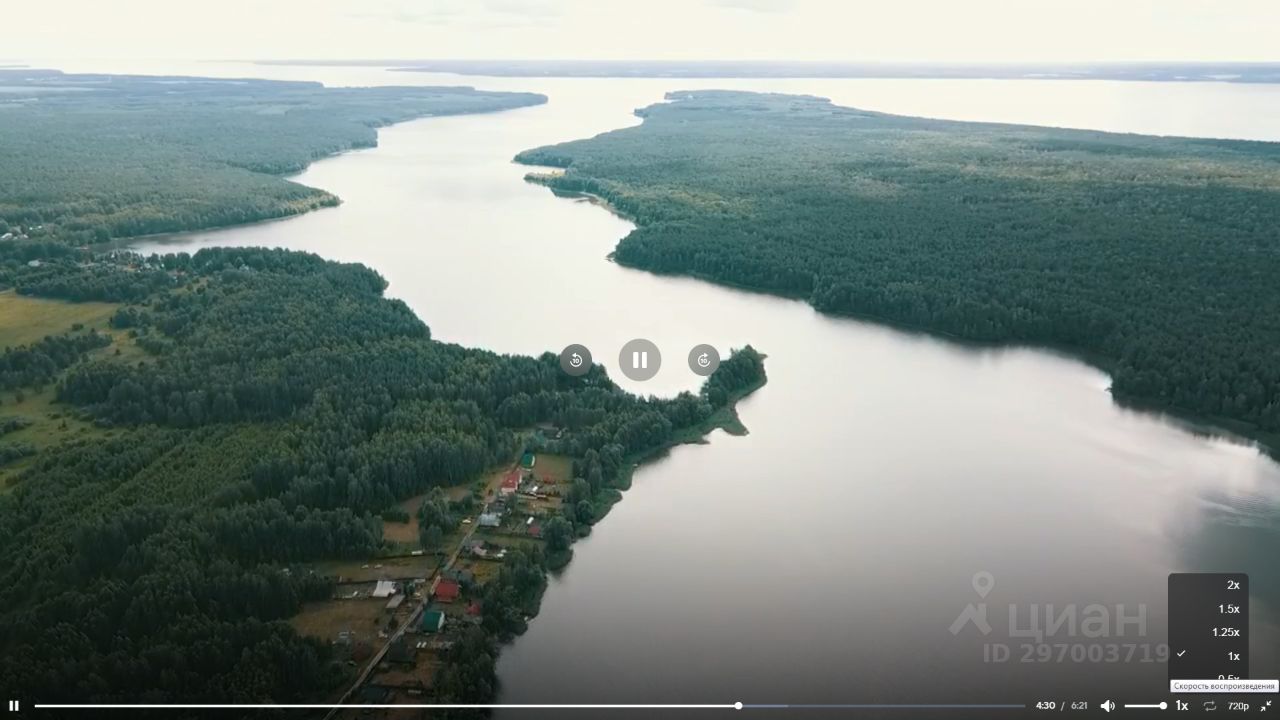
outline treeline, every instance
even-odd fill
[[[638,398],[621,391],[599,368],[579,379],[563,374],[553,353],[537,358],[506,356],[437,342],[403,303],[382,297],[385,279],[363,266],[332,263],[304,253],[258,249],[215,249],[166,256],[98,255],[103,275],[151,270],[174,280],[117,313],[111,322],[148,350],[141,361],[106,357],[70,367],[57,382],[59,400],[99,429],[36,454],[0,503],[0,683],[25,697],[88,701],[279,702],[321,696],[342,674],[328,662],[327,645],[299,638],[283,623],[306,599],[326,596],[328,584],[296,565],[319,558],[370,557],[384,549],[378,513],[407,497],[446,485],[469,482],[515,455],[528,424],[567,420],[563,445],[586,458],[584,481],[603,487],[624,468],[626,455],[661,446],[704,421],[717,409],[708,396],[748,381],[744,374],[724,369],[759,364],[753,352],[726,361],[706,392],[668,400]],[[488,648],[519,628],[541,588],[543,557],[511,565],[484,598],[495,618],[477,641]],[[458,671],[444,686],[452,697],[479,697],[492,690],[488,661]],[[446,525],[457,519],[450,507],[432,505],[422,512],[430,524]]]
[[[36,449],[31,444],[18,442],[0,442],[0,467],[10,462],[36,454]]]
[[[334,195],[282,179],[317,159],[348,149],[375,146],[377,127],[422,116],[493,111],[545,102],[545,96],[529,93],[482,92],[469,88],[404,87],[328,88],[316,83],[171,77],[68,75],[21,69],[0,71],[0,83],[6,87],[0,148],[0,236],[53,239],[77,245],[104,242],[116,238],[222,226],[296,214],[340,202]]]
[[[74,332],[56,336],[49,336],[30,345],[5,348],[0,355],[0,391],[26,387],[39,388],[50,383],[58,373],[78,361],[91,350],[107,346],[111,343],[111,337],[91,329],[87,332],[79,333]]]
[[[22,429],[31,425],[32,421],[28,418],[20,416],[10,416],[8,417],[0,418],[0,435],[4,435]]]
[[[672,102],[643,109],[643,125],[520,154],[520,162],[569,168],[560,176],[539,179],[557,190],[596,193],[639,225],[616,249],[617,262],[662,273],[687,274],[805,299],[822,311],[867,316],[985,342],[1022,342],[1080,349],[1108,365],[1116,396],[1242,422],[1271,433],[1280,430],[1280,248],[1280,144],[1153,137],[901,117],[837,107],[820,98],[709,91],[673,94]]]

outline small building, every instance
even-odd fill
[[[38,260],[32,260],[27,263],[28,267],[34,268],[38,268],[42,266],[42,261]]]
[[[514,469],[505,475],[499,490],[500,494],[505,496],[514,494],[519,488],[522,479],[522,475],[518,469]]]
[[[376,586],[372,593],[372,597],[377,598],[384,598],[392,596],[396,593],[396,585],[393,581],[385,580],[378,580]]]
[[[402,594],[396,594],[391,597],[386,605],[386,609],[393,612],[402,604],[406,596]]]
[[[443,628],[445,621],[445,614],[438,610],[427,610],[423,612],[420,626],[422,631],[428,633],[439,633]]]
[[[336,658],[340,660],[350,659],[352,655],[353,649],[354,639],[350,631],[341,631],[332,644]]]
[[[461,588],[458,582],[452,579],[442,578],[437,584],[433,596],[435,600],[445,603],[451,603],[458,599],[461,592]]]
[[[480,616],[482,612],[482,606],[480,600],[473,600],[468,606],[466,612],[467,616]]]
[[[499,514],[491,512],[481,513],[478,519],[479,527],[496,528],[501,526],[501,517]]]
[[[534,523],[527,526],[527,532],[528,536],[536,538],[541,538],[541,529],[540,524]]]
[[[527,452],[522,455],[521,462],[521,466],[526,469],[534,469],[536,462],[536,455],[532,452]]]

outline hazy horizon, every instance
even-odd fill
[[[128,0],[108,4],[81,0],[49,0],[7,8],[0,16],[9,32],[2,52],[5,63],[96,59],[225,61],[407,59],[491,60],[864,62],[954,64],[1162,62],[1280,62],[1272,31],[1280,25],[1280,4],[1264,0],[1224,0],[1213,4],[1190,0],[970,0],[966,2],[903,0],[892,4],[803,0],[652,0],[641,5],[583,0],[282,0],[270,3],[236,0],[217,3]]]

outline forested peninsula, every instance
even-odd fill
[[[544,103],[545,96],[532,93],[482,92],[469,87],[390,87],[328,88],[318,83],[186,77],[68,74],[50,70],[0,69],[0,237],[43,239],[82,245],[141,235],[195,230],[288,216],[339,203],[337,196],[284,179],[320,158],[345,150],[376,146],[378,127],[419,117],[493,111]]]
[[[541,515],[546,543],[514,543],[499,575],[468,590],[484,614],[457,635],[430,692],[440,701],[485,702],[493,698],[495,648],[535,613],[546,566],[564,562],[569,542],[602,516],[638,459],[675,442],[693,440],[730,418],[735,399],[764,381],[761,356],[747,347],[726,360],[698,393],[664,399],[636,397],[618,388],[599,367],[577,379],[561,371],[557,355],[505,356],[439,342],[402,302],[382,297],[386,283],[374,270],[278,249],[218,249],[160,256],[70,253],[28,244],[16,259],[13,243],[0,246],[1,281],[0,310],[12,318],[26,309],[76,322],[37,342],[4,349],[0,447],[30,447],[0,497],[0,683],[22,697],[95,702],[285,702],[322,697],[351,678],[347,665],[335,661],[333,638],[302,637],[286,621],[307,602],[331,599],[336,578],[318,570],[317,561],[353,559],[356,566],[393,551],[383,520],[406,520],[397,503],[434,491],[416,512],[422,522],[421,546],[429,552],[484,500],[482,491],[446,504],[440,490],[467,487],[531,449],[530,429],[554,426],[556,437],[539,439],[536,451],[573,459],[572,473],[548,516],[528,502],[522,512]],[[83,315],[70,297],[94,304]]]
[[[1271,441],[1280,429],[1280,174],[1280,144],[1145,136],[903,117],[836,106],[824,98],[725,91],[669,93],[669,102],[638,110],[642,125],[525,152],[517,161],[566,169],[562,174],[529,176],[559,191],[587,193],[601,198],[638,226],[618,244],[614,256],[621,264],[661,273],[684,274],[805,300],[821,311],[879,319],[980,342],[1042,344],[1081,352],[1110,371],[1116,397],[1211,419]]]
[[[281,178],[327,153],[373,145],[380,125],[425,115],[495,110],[546,101],[541,95],[442,88],[327,89],[310,83],[18,73],[3,75],[0,103],[0,558],[0,684],[25,701],[112,703],[273,703],[331,701],[394,684],[413,697],[444,703],[485,703],[495,699],[497,646],[523,630],[537,610],[548,570],[568,562],[572,544],[609,510],[640,460],[675,443],[697,441],[715,427],[736,428],[735,401],[765,381],[762,356],[747,346],[726,359],[698,392],[665,399],[636,397],[618,388],[598,366],[580,378],[562,372],[557,355],[507,356],[437,341],[403,302],[384,297],[386,282],[376,271],[299,252],[246,248],[145,256],[97,244],[124,237],[273,218],[336,202],[331,195]],[[354,682],[365,668],[378,671],[370,683]],[[475,717],[481,712],[460,710],[440,717]]]

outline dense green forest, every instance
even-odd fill
[[[328,262],[310,254],[262,249],[216,249],[160,256],[67,252],[65,246],[28,242],[0,248],[0,283],[26,294],[80,298],[79,282],[127,302],[110,318],[111,333],[129,339],[130,353],[88,353],[60,338],[38,345],[52,360],[38,367],[56,375],[57,408],[90,424],[89,429],[39,451],[0,498],[0,683],[16,696],[64,701],[237,702],[314,699],[343,679],[346,668],[331,661],[328,644],[298,636],[285,622],[307,599],[328,598],[332,586],[300,563],[321,559],[372,557],[384,548],[378,515],[393,504],[434,487],[469,482],[513,457],[533,423],[553,423],[564,430],[555,450],[576,453],[582,478],[564,519],[554,519],[551,552],[564,552],[566,537],[596,519],[595,495],[616,483],[636,459],[700,427],[764,378],[761,357],[748,347],[727,359],[701,392],[668,399],[640,398],[620,390],[599,367],[577,379],[560,371],[557,356],[505,356],[439,342],[402,302],[383,297],[384,279],[364,266]],[[484,592],[485,624],[467,633],[438,681],[439,697],[467,701],[492,699],[497,644],[522,629],[545,584],[542,553],[515,553]],[[27,420],[15,417],[2,426],[21,430]]]
[[[339,151],[376,145],[376,128],[415,117],[492,111],[546,102],[544,96],[530,93],[481,92],[467,87],[325,88],[319,83],[105,75],[68,75],[51,71],[11,69],[0,73],[0,236],[56,239],[78,245],[146,234],[198,229],[286,216],[339,202],[329,193],[285,180],[281,175],[298,172],[314,160]]]
[[[562,176],[532,176],[558,190],[598,194],[639,226],[616,247],[618,262],[662,273],[680,273],[806,299],[817,308],[916,326],[975,341],[1047,344],[1086,352],[1111,370],[1116,396],[1243,423],[1273,434],[1280,426],[1280,144],[1154,137],[902,117],[845,108],[816,97],[711,91],[671,94],[671,102],[642,109],[642,125],[520,154],[519,162],[568,168]]]

